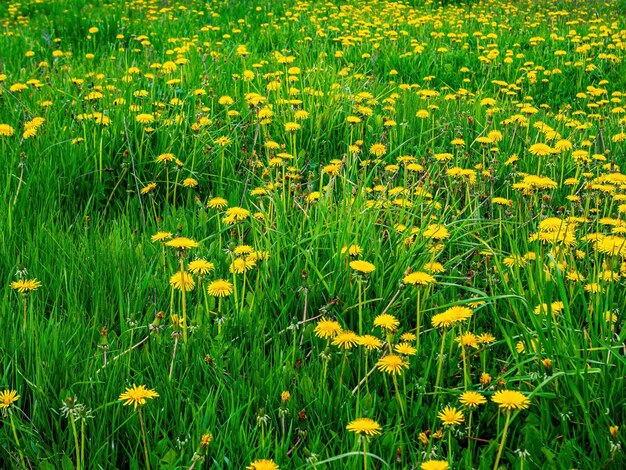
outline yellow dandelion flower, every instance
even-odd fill
[[[271,459],[260,459],[252,462],[246,469],[249,470],[279,470],[279,466]]]
[[[395,330],[399,327],[399,322],[397,318],[390,314],[379,314],[374,320],[373,325],[389,331]]]
[[[204,275],[208,273],[214,269],[214,264],[204,259],[198,259],[191,261],[188,265],[189,271],[193,274],[199,274]]]
[[[477,392],[472,391],[468,391],[460,394],[459,400],[461,403],[469,408],[475,408],[487,402],[487,400],[484,396]]]
[[[342,331],[341,325],[336,321],[327,319],[323,317],[320,321],[318,321],[314,332],[317,337],[325,339],[332,339]]]
[[[528,408],[530,404],[530,400],[523,394],[517,391],[505,390],[495,392],[491,399],[494,403],[498,404],[500,408],[508,410],[508,411],[520,409],[520,410]]]
[[[192,276],[188,272],[180,271],[171,276],[170,281],[170,285],[175,289],[181,290],[190,291],[194,289],[195,283]]]
[[[376,364],[376,368],[380,371],[393,375],[402,375],[403,369],[408,368],[408,363],[403,360],[400,356],[393,354],[388,354],[380,359]]]
[[[214,297],[226,297],[231,295],[233,291],[234,287],[232,283],[227,280],[221,279],[217,279],[219,280],[212,281],[207,287],[208,294]]]
[[[126,391],[120,395],[118,400],[124,402],[123,406],[133,405],[136,410],[138,406],[143,406],[146,402],[147,399],[152,399],[160,396],[155,390],[151,389],[146,389],[145,385],[137,386],[134,383],[132,388],[126,388]]]
[[[0,393],[0,407],[5,409],[10,407],[13,403],[17,401],[20,397],[15,390],[5,390]]]
[[[349,350],[353,347],[358,345],[358,335],[351,331],[342,331],[336,335],[332,342],[332,345],[337,346],[341,349]]]
[[[375,265],[369,262],[362,260],[355,260],[350,262],[350,267],[354,270],[360,273],[367,274],[371,273],[372,272],[376,269]]]
[[[462,412],[453,407],[447,406],[444,410],[440,411],[437,416],[442,422],[443,426],[451,426],[460,424],[464,422],[464,417]]]
[[[11,288],[22,294],[27,294],[33,291],[38,289],[41,285],[41,283],[35,279],[31,279],[27,280],[21,280],[15,281],[10,284]]]
[[[413,272],[407,275],[403,279],[403,283],[409,285],[419,286],[423,286],[431,284],[436,282],[434,277],[424,272],[416,271],[418,272]]]
[[[359,418],[350,422],[345,428],[350,431],[360,435],[373,436],[381,434],[382,428],[377,422],[369,418]]]

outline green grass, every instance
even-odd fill
[[[146,468],[139,414],[118,399],[129,386],[142,384],[160,394],[142,407],[151,468],[245,468],[260,459],[271,459],[282,468],[363,468],[362,442],[345,427],[354,419],[367,416],[381,425],[381,434],[367,440],[368,468],[414,469],[431,459],[450,461],[451,468],[493,468],[502,442],[501,468],[620,468],[624,466],[624,308],[626,179],[620,171],[624,164],[624,25],[618,3],[564,1],[478,2],[346,2],[168,2],[26,0],[0,5],[0,158],[1,175],[0,272],[5,280],[0,293],[0,390],[16,390],[19,397],[0,418],[0,467],[5,468]],[[416,354],[404,357],[407,367],[395,380],[373,367],[390,345],[366,353],[361,345],[344,352],[314,332],[321,317],[396,345],[402,333],[420,333]],[[184,297],[169,284],[182,261],[174,249],[150,240],[159,231],[199,242],[184,257],[182,265],[201,257],[215,265]],[[514,413],[503,441],[506,413],[490,400],[500,390],[518,390],[531,400],[528,409]],[[228,271],[242,244],[269,255],[243,275]],[[472,308],[472,318],[444,330],[433,325],[432,317],[458,305]],[[444,266],[429,288],[402,284],[409,271],[426,271],[433,261]],[[216,196],[251,215],[231,225],[222,210],[206,206]],[[445,430],[437,415],[448,404],[464,412],[465,422]],[[496,341],[462,349],[454,339],[462,333],[492,334]],[[215,278],[234,282],[236,290],[220,302],[206,291]],[[458,401],[467,389],[482,393],[488,401],[471,412]],[[372,323],[383,312],[399,320],[398,330],[388,335]],[[42,286],[24,296],[11,283],[36,278]],[[349,266],[355,258],[373,263],[375,271],[363,276]],[[431,224],[444,225],[449,235],[440,241],[428,236]],[[537,142],[561,151],[535,156]],[[187,314],[187,342],[175,319]],[[85,406],[67,415],[68,397]],[[180,161],[163,164],[156,159],[167,152]],[[44,118],[32,135],[25,134],[34,118]],[[136,120],[142,113],[155,119],[147,125]],[[295,121],[302,127],[291,133],[284,126]],[[209,432],[214,438],[205,448],[200,443]],[[532,186],[532,175],[550,178]],[[358,256],[345,251],[358,244]]]

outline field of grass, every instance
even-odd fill
[[[560,0],[449,2],[335,0],[325,1],[24,0],[0,3],[0,303],[0,467],[10,469],[398,469],[624,469],[626,346],[626,174],[626,28],[623,2]]]

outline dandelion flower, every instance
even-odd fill
[[[35,279],[31,279],[27,280],[20,280],[11,282],[10,286],[18,292],[23,294],[27,294],[33,291],[38,289],[41,285],[41,283]]]
[[[359,418],[350,422],[345,428],[350,431],[360,435],[373,436],[381,434],[382,428],[377,422],[369,418]]]
[[[251,463],[246,469],[249,470],[279,470],[279,466],[271,459],[259,459]]]
[[[206,205],[209,208],[220,210],[221,210],[228,206],[228,202],[226,199],[219,197],[214,197],[207,202]]]
[[[203,447],[207,447],[213,439],[213,437],[212,433],[208,432],[201,436],[201,446]]]
[[[193,290],[195,283],[192,276],[188,272],[180,271],[171,276],[170,281],[170,285],[175,289],[189,291]]]
[[[460,424],[464,422],[464,417],[462,412],[453,407],[448,406],[438,413],[437,417],[441,420],[444,426],[451,426]]]
[[[146,389],[144,385],[138,386],[137,387],[134,383],[132,388],[126,388],[126,391],[120,395],[118,400],[124,402],[123,404],[124,406],[133,405],[136,410],[138,405],[142,406],[146,403],[146,399],[152,399],[160,396],[155,390]]]
[[[508,410],[515,410],[520,409],[520,410],[528,408],[530,404],[530,400],[523,394],[517,391],[505,390],[495,392],[491,399],[494,403],[498,404],[500,408]]]
[[[443,225],[435,224],[430,224],[423,233],[423,236],[428,239],[439,240],[443,240],[449,238],[449,233],[447,229]]]
[[[190,262],[188,266],[189,271],[193,274],[199,274],[203,275],[207,274],[214,269],[214,264],[204,259],[197,259]]]
[[[214,297],[226,297],[231,295],[233,291],[233,284],[227,280],[221,279],[213,281],[209,284],[207,288],[208,294]]]
[[[479,405],[486,403],[486,398],[478,392],[468,391],[461,394],[459,400],[461,403],[469,408],[475,408]]]
[[[0,408],[4,408],[4,409],[8,408],[21,397],[17,395],[17,391],[13,390],[5,390],[0,393]]]
[[[388,314],[381,314],[374,318],[374,325],[386,330],[395,330],[399,326],[399,322],[395,316]]]
[[[395,352],[401,355],[410,356],[414,355],[417,353],[417,349],[407,342],[403,342],[398,344],[394,347]]]
[[[199,246],[197,242],[191,239],[183,237],[178,237],[173,239],[166,242],[165,245],[171,247],[175,248],[181,251],[183,251],[191,248],[195,248]]]
[[[433,316],[432,321],[433,326],[438,327],[449,327],[457,323],[463,322],[468,319],[472,316],[472,310],[466,307],[455,306],[448,309],[444,312]]]
[[[161,242],[169,239],[173,236],[172,233],[168,232],[164,232],[160,231],[162,232],[158,232],[151,237],[151,241],[153,242],[157,242],[157,241]]]
[[[378,338],[372,335],[363,335],[358,337],[358,343],[366,349],[368,350],[379,349],[382,347],[382,341]]]
[[[423,462],[420,466],[420,470],[449,470],[449,465],[447,461],[443,460],[430,460]]]
[[[376,364],[379,371],[387,373],[393,375],[402,375],[403,369],[408,368],[408,363],[403,360],[400,356],[393,354],[388,354],[380,359]]]
[[[423,272],[417,271],[406,275],[403,279],[403,283],[408,285],[423,286],[435,283],[435,278],[429,274]]]
[[[351,262],[350,263],[350,267],[354,270],[361,273],[366,274],[368,274],[372,272],[376,269],[374,264],[361,260],[356,260]]]
[[[338,346],[340,348],[345,350],[349,350],[353,347],[358,345],[358,335],[351,331],[343,331],[338,333],[332,342],[332,345]]]
[[[337,321],[325,319],[323,316],[322,319],[318,322],[314,331],[315,335],[320,338],[327,339],[332,339],[343,330],[341,326]]]
[[[376,143],[371,146],[369,150],[371,154],[375,155],[376,157],[380,157],[384,156],[387,152],[386,148],[383,144],[379,143]]]

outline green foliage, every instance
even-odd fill
[[[140,414],[118,398],[131,385],[145,385],[159,394],[141,407],[151,468],[244,468],[259,459],[272,459],[282,468],[363,468],[416,469],[430,457],[451,462],[453,468],[492,468],[498,457],[505,468],[622,468],[624,418],[624,337],[625,215],[623,64],[626,35],[618,3],[562,1],[390,2],[108,1],[25,0],[0,4],[0,175],[0,269],[5,283],[0,291],[0,390],[16,390],[20,396],[1,417],[0,466],[42,468],[146,468]],[[368,352],[361,345],[344,352],[316,330],[321,319],[336,320],[343,329],[374,335],[385,344]],[[418,350],[401,358],[409,367],[393,379],[374,365],[402,341]],[[215,264],[185,295],[170,284],[196,258]],[[518,390],[530,399],[530,408],[508,414],[489,399],[502,389]],[[433,316],[459,306],[470,306],[472,318],[446,329],[432,324]],[[380,423],[382,434],[359,440],[345,426],[363,416]],[[181,252],[151,238],[160,231],[192,239],[200,246]],[[447,404],[463,411],[465,423],[444,430],[437,415]],[[478,390],[488,401],[472,411],[458,401],[464,390]],[[232,294],[221,298],[209,294],[208,285],[219,278],[234,283]],[[428,286],[405,285],[406,274],[430,271],[436,282]],[[373,324],[381,313],[393,314],[400,326],[388,333]],[[376,270],[365,275],[349,265],[355,258],[372,263]],[[38,280],[42,286],[20,294],[17,281]],[[251,270],[233,274],[235,259]],[[248,210],[235,220],[226,207]],[[227,207],[211,206],[217,196],[226,199]],[[439,240],[434,223],[448,231]]]

